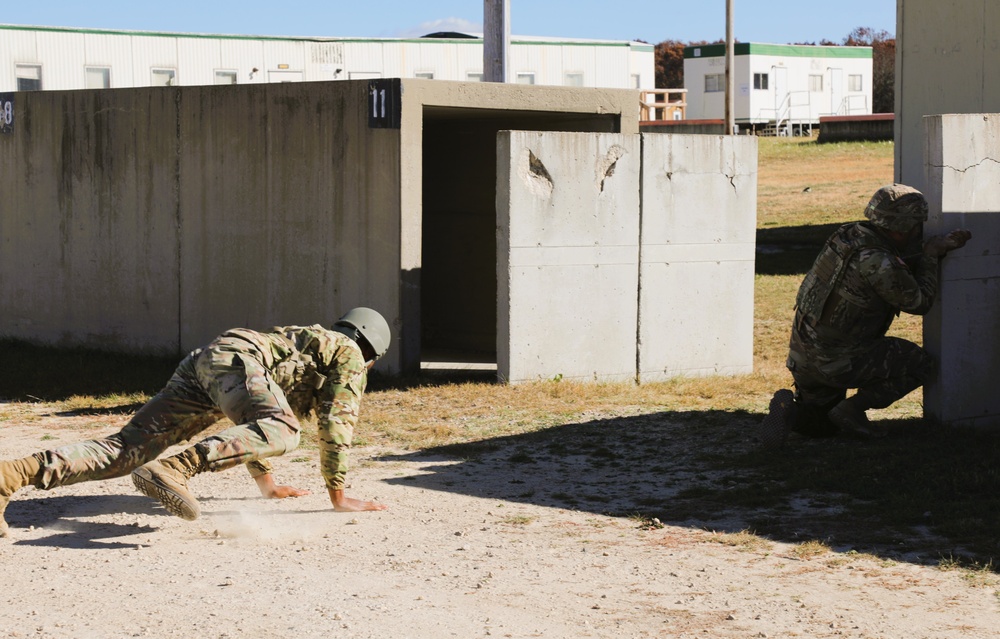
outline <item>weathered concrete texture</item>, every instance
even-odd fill
[[[895,170],[896,181],[924,190],[924,126],[921,119],[927,115],[967,113],[1000,113],[1000,66],[997,62],[1000,45],[996,35],[1000,30],[1000,3],[991,0],[897,0],[897,41],[895,111],[896,115],[895,148],[896,159]]]
[[[127,92],[15,93],[14,132],[0,134],[0,243],[0,335],[60,344],[84,344],[115,349],[174,352],[177,348],[179,245],[177,231],[177,108],[175,92],[140,89]]]
[[[752,372],[753,303],[757,180],[757,139],[752,136],[663,135],[643,134],[641,276],[639,327],[639,381],[649,381],[681,375],[736,374]]]
[[[632,379],[650,381],[682,375],[735,374],[752,372],[753,285],[756,214],[756,139],[752,137],[644,134],[638,136],[503,132],[498,150],[498,372],[512,382],[557,376],[585,379]]]
[[[1000,395],[996,391],[996,380],[1000,378],[1000,339],[996,319],[1000,313],[1000,185],[1000,114],[935,115],[925,119],[927,147],[925,194],[929,200],[930,214],[924,235],[944,233],[956,228],[968,228],[974,236],[967,246],[948,255],[942,262],[939,301],[924,320],[924,344],[940,361],[939,378],[924,389],[925,413],[945,423],[1000,426]]]
[[[368,128],[365,110],[345,106],[359,104],[368,97],[365,83],[331,83],[325,92],[312,89],[309,83],[293,83],[219,91],[198,87],[182,92],[178,137],[182,142],[179,156],[180,300],[180,343],[188,348],[201,344],[228,326],[268,327],[274,325],[330,322],[349,308],[362,305],[378,308],[398,327],[399,227],[398,192],[390,186],[398,182],[400,150],[395,132]]]
[[[640,140],[638,135],[565,133],[502,132],[498,147],[498,375],[512,382],[551,377],[603,380],[635,380],[638,270]]]

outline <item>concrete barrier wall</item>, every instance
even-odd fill
[[[632,379],[650,381],[682,375],[735,374],[752,372],[753,293],[756,214],[757,141],[753,136],[577,134],[502,132],[498,152],[498,368],[500,376],[513,382],[558,376],[586,379]]]
[[[202,343],[228,326],[268,327],[277,324],[330,323],[346,310],[359,304],[376,308],[398,327],[399,253],[398,177],[400,152],[397,131],[367,128],[367,86],[362,83],[325,83],[319,91],[310,83],[289,83],[261,92],[254,86],[235,91],[214,91],[209,87],[194,88],[181,94],[179,192],[181,243],[181,344],[186,348]]]
[[[511,382],[554,377],[601,380],[635,380],[638,272],[640,136],[636,135],[504,131],[498,137],[498,263],[498,375]]]
[[[638,367],[640,381],[649,381],[681,375],[736,374],[753,372],[753,311],[757,170],[757,141],[754,136],[664,135],[643,134],[642,215]]]
[[[1000,161],[1000,114],[934,115],[925,119],[927,152],[925,194],[929,200],[930,213],[924,235],[944,233],[955,228],[969,228],[974,236],[967,246],[948,255],[942,262],[939,300],[924,320],[924,341],[926,348],[939,359],[939,378],[924,388],[924,411],[931,417],[950,424],[1000,426],[1000,395],[996,391],[996,380],[1000,378],[1000,335],[997,331],[997,319],[1000,311]]]
[[[0,135],[0,166],[5,184],[0,196],[0,226],[5,248],[0,254],[0,335],[60,344],[82,344],[117,350],[180,353],[196,347],[233,325],[265,328],[278,324],[328,323],[348,308],[361,304],[377,308],[399,327],[399,131],[367,127],[367,84],[343,82],[30,93],[16,93],[14,131]],[[390,368],[399,366],[390,350]]]
[[[0,236],[0,335],[60,344],[85,344],[97,347],[154,352],[178,351],[179,284],[177,92],[148,90],[127,91],[34,92],[14,94],[12,131],[0,134]]]

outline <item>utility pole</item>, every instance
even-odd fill
[[[725,135],[732,135],[735,131],[735,102],[734,45],[733,19],[734,9],[734,0],[726,0],[726,44],[725,67]]]
[[[487,82],[499,82],[503,83],[508,81],[508,69],[510,34],[510,15],[509,0],[484,0],[484,30],[483,63],[484,75],[483,80]]]

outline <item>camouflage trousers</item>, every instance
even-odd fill
[[[801,433],[814,436],[835,435],[838,429],[825,417],[829,410],[846,397],[846,390],[856,388],[858,398],[869,408],[885,408],[930,380],[935,370],[935,361],[923,348],[909,341],[892,337],[883,337],[870,349],[861,355],[825,366],[823,372],[814,367],[797,365],[794,353],[789,359],[789,365],[795,384],[796,415],[791,428]]]
[[[119,477],[156,458],[169,447],[193,438],[225,415],[236,425],[195,444],[207,463],[207,470],[218,471],[246,463],[251,475],[256,477],[272,470],[265,457],[280,455],[299,446],[300,425],[281,389],[261,360],[261,354],[252,344],[235,337],[222,337],[186,356],[163,389],[139,410],[122,430],[105,438],[76,443],[45,452],[39,488],[45,489],[86,481]]]

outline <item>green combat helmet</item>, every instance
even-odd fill
[[[891,231],[903,233],[908,233],[927,219],[928,213],[928,206],[925,197],[917,189],[901,184],[891,184],[883,187],[876,191],[865,210],[865,217],[869,219],[873,225]]]
[[[391,334],[389,326],[381,314],[374,310],[366,307],[357,307],[349,311],[334,323],[333,329],[346,335],[357,342],[359,337],[364,339],[372,348],[375,354],[375,359],[379,358],[388,350],[391,339]]]

